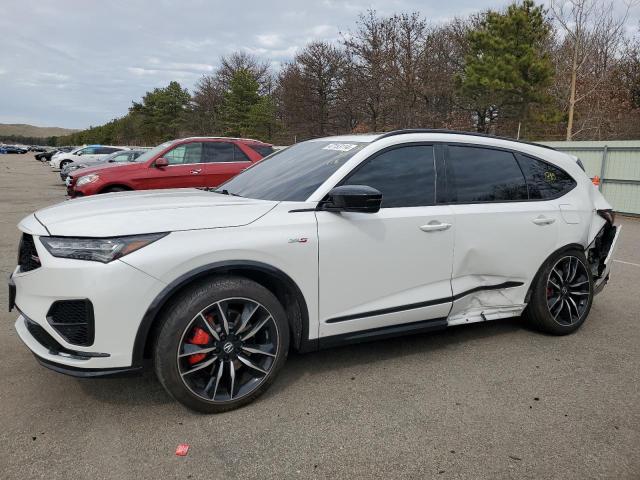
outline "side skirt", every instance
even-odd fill
[[[434,331],[445,329],[448,325],[447,318],[439,318],[429,320],[388,326],[366,330],[319,338],[319,348],[321,349],[344,345],[359,343],[412,334],[424,333]]]

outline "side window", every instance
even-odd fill
[[[377,189],[383,194],[382,203],[382,208],[407,207],[433,205],[435,201],[435,175],[433,146],[418,145],[397,148],[382,153],[368,160],[354,171],[342,184],[347,185],[366,185]]]
[[[205,144],[205,162],[211,163],[234,162],[234,145],[226,142],[209,142]]]
[[[573,178],[561,169],[545,162],[520,154],[516,154],[517,158],[521,168],[525,175],[529,191],[529,199],[543,199],[554,198],[562,195],[573,189],[577,184]]]
[[[528,199],[527,188],[524,176],[513,154],[509,152],[479,147],[473,147],[450,145],[448,149],[447,165],[446,170],[449,201],[453,203],[498,202]]]
[[[92,155],[97,153],[99,149],[99,147],[86,147],[80,151],[81,155]]]
[[[112,161],[115,162],[119,163],[128,162],[130,157],[128,153],[121,153],[123,154],[119,154],[113,157]]]
[[[170,165],[200,163],[203,161],[202,156],[203,144],[199,142],[192,143],[184,144],[178,146],[165,154],[164,156],[168,161]]]
[[[251,145],[251,148],[257,152],[263,157],[269,155],[274,152],[274,150],[272,146],[257,145]]]

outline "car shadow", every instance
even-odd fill
[[[476,323],[429,333],[418,334],[339,347],[303,354],[290,352],[288,360],[274,383],[265,394],[264,398],[270,397],[293,386],[302,378],[312,382],[314,376],[319,376],[328,371],[337,371],[351,370],[360,365],[383,364],[389,360],[418,355],[428,361],[430,353],[456,345],[484,338],[513,333],[523,328],[523,323],[519,317],[497,321]],[[149,364],[142,374],[125,376],[90,379],[78,379],[81,388],[86,395],[104,403],[134,405],[157,406],[174,403],[173,399],[167,394],[157,379]]]

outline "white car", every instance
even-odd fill
[[[172,396],[190,408],[205,412],[225,411],[250,402],[266,389],[284,364],[290,348],[303,351],[522,315],[524,321],[546,332],[560,335],[574,332],[587,318],[595,294],[606,284],[618,233],[611,208],[573,158],[547,147],[473,134],[416,130],[374,135],[334,137],[307,141],[275,153],[213,191],[198,189],[127,192],[89,197],[49,207],[25,218],[19,226],[23,233],[18,264],[10,282],[10,304],[20,311],[14,328],[41,364],[59,372],[80,376],[97,376],[141,369],[145,358],[152,358],[158,378]]]
[[[52,169],[56,170],[60,170],[72,162],[89,161],[99,160],[115,152],[130,149],[127,147],[122,147],[103,145],[91,145],[78,148],[69,152],[59,152],[53,155],[49,163]]]

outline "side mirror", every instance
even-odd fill
[[[169,166],[169,163],[167,159],[163,157],[159,157],[155,162],[155,167],[158,168],[163,168]]]
[[[81,156],[83,154],[82,151],[80,151],[74,154],[77,156]]]
[[[320,210],[336,212],[348,212],[375,213],[379,211],[382,203],[382,193],[376,189],[365,185],[344,185],[333,188],[328,194],[326,198],[319,206]]]

